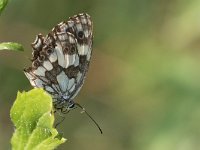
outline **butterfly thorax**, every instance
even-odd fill
[[[63,97],[57,99],[55,99],[57,100],[53,102],[54,109],[63,113],[68,112],[72,109],[74,109],[75,103],[74,105],[74,101],[70,99],[66,99]]]

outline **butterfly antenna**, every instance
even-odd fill
[[[85,109],[85,108],[80,105],[81,104],[75,103],[74,102],[75,105],[82,109],[83,112],[93,121],[98,128],[101,134],[103,134],[102,130],[98,124],[91,116]]]

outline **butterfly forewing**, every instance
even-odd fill
[[[54,101],[54,105],[55,109],[61,109],[67,106],[68,102],[72,100],[77,94],[83,85],[84,79],[88,69],[91,56],[92,46],[92,37],[93,39],[92,30],[92,22],[88,14],[80,14],[69,18],[71,19],[67,21],[61,22],[53,28],[51,33],[49,33],[45,38],[41,34],[37,35],[35,41],[32,45],[33,52],[32,53],[32,66],[24,70],[24,72],[31,84],[33,86],[37,88],[44,88],[48,93],[52,95]]]

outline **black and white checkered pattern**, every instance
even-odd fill
[[[45,38],[41,34],[37,35],[34,43],[32,43],[33,54],[32,61],[32,66],[24,70],[25,74],[29,80],[32,86],[45,89],[48,93],[52,95],[55,110],[59,110],[62,112],[67,112],[75,106],[73,100],[80,90],[83,84],[88,69],[91,56],[92,48],[92,41],[93,37],[92,30],[93,27],[91,19],[89,15],[85,13],[82,13],[69,18],[69,20],[62,22],[55,26],[49,34]]]

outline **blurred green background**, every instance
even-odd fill
[[[60,0],[56,1],[48,0],[11,0],[7,7],[0,18],[0,42],[7,42],[9,41],[22,43],[25,48],[25,52],[16,52],[6,51],[0,52],[0,143],[1,149],[9,149],[11,136],[14,129],[9,117],[9,111],[15,99],[17,91],[29,90],[32,88],[22,71],[24,67],[30,66],[31,49],[30,45],[34,40],[36,34],[41,33],[45,35],[58,23],[77,13],[86,12],[92,17],[94,24],[94,36],[93,55],[90,67],[86,81],[80,93],[75,100],[84,106],[101,126],[103,130],[104,134],[100,135],[99,131],[90,120],[77,109],[67,114],[65,121],[59,127],[59,131],[63,132],[68,141],[57,149],[63,150],[65,149],[98,150],[200,150],[200,144],[200,43],[200,0],[195,0],[191,1],[185,0],[103,0]]]

